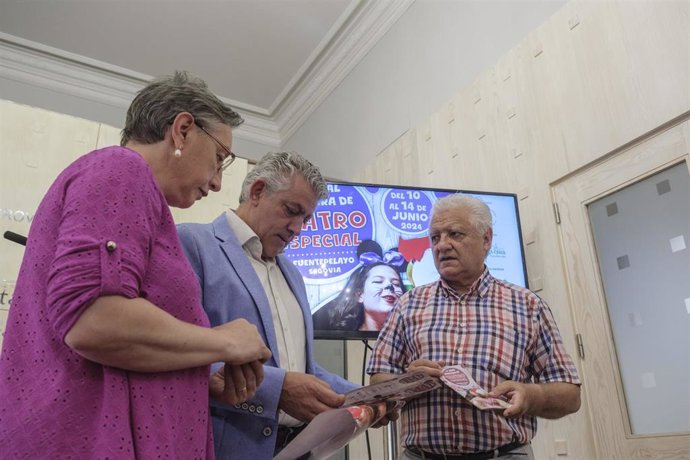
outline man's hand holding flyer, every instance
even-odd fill
[[[459,365],[449,366],[444,367],[441,379],[447,386],[455,391],[481,410],[494,409],[503,410],[511,406],[506,400],[497,398],[490,397],[485,389],[481,388],[465,368]]]

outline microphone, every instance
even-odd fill
[[[5,231],[3,237],[4,235],[4,238],[24,246],[26,246],[27,241],[27,237],[13,232],[11,231]]]

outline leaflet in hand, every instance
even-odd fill
[[[319,413],[297,437],[276,456],[273,460],[287,460],[297,458],[307,454],[310,460],[321,460],[327,458],[386,415],[401,408],[406,401],[442,387],[444,384],[458,393],[480,409],[504,409],[510,406],[504,399],[488,397],[488,393],[476,383],[468,371],[460,365],[444,367],[441,378],[430,377],[424,371],[416,371],[396,376],[391,379],[354,390],[345,395],[345,401],[342,407]]]
[[[466,369],[458,365],[444,367],[443,372],[440,378],[447,386],[455,391],[475,406],[482,410],[493,409],[503,410],[511,406],[506,400],[500,398],[496,398],[488,396],[488,392],[477,384],[477,383]]]
[[[290,460],[301,458],[307,454],[309,460],[325,460],[383,417],[404,403],[400,401],[388,400],[372,404],[343,407],[325,411],[317,415],[296,438],[275,456],[273,460]]]
[[[376,403],[387,400],[400,400],[404,401],[441,387],[442,386],[437,378],[431,377],[422,371],[416,371],[397,376],[389,380],[367,386],[348,392],[345,399],[344,406]]]
[[[401,408],[407,400],[441,387],[442,385],[438,379],[427,375],[422,371],[418,371],[396,376],[390,380],[360,388],[347,393],[343,407],[326,411],[317,415],[297,437],[276,456],[273,460],[287,460],[297,458],[309,453],[309,460],[318,460],[325,459],[387,415]]]

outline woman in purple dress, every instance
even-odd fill
[[[183,253],[168,206],[187,208],[212,191],[220,191],[223,169],[232,162],[232,128],[243,122],[240,116],[211,93],[203,81],[180,71],[173,76],[156,80],[141,90],[130,105],[120,146],[107,147],[86,154],[67,167],[52,184],[34,216],[8,319],[0,362],[0,444],[4,458],[173,458],[186,459],[214,457],[208,411],[209,392],[233,405],[251,396],[263,377],[261,363],[271,355],[253,326],[241,319],[211,329],[202,308],[198,282]],[[209,378],[209,363],[226,362],[225,370]]]

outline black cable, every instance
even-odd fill
[[[365,382],[365,378],[367,359],[367,350],[373,350],[369,344],[367,339],[363,339],[362,341],[365,345],[364,350],[362,370],[361,383],[364,387]],[[368,459],[372,460],[369,433],[368,428],[365,432],[365,436],[367,449]]]
[[[26,246],[27,241],[27,237],[13,232],[11,231],[5,231],[3,237],[4,235],[4,238],[24,246]]]
[[[365,345],[364,352],[362,367],[361,380],[361,385],[364,386],[365,384],[366,364],[368,363],[366,362],[367,356],[367,349],[371,349],[371,348],[368,344],[368,340],[366,339],[362,339],[363,344]]]

